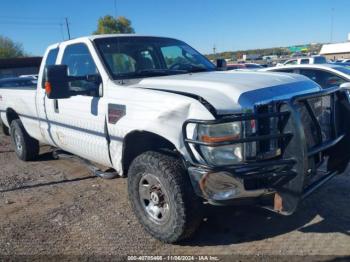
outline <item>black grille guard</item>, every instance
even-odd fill
[[[264,187],[278,192],[281,196],[284,202],[283,207],[280,212],[288,214],[293,213],[297,206],[299,200],[313,192],[322,183],[330,177],[335,175],[339,171],[335,170],[327,170],[324,175],[319,181],[314,182],[309,185],[305,185],[305,176],[312,171],[309,165],[309,159],[318,155],[323,158],[326,151],[339,144],[339,142],[345,138],[349,140],[347,133],[348,127],[344,129],[339,128],[339,124],[338,105],[335,103],[345,102],[346,106],[341,108],[350,116],[349,101],[348,97],[344,90],[337,87],[334,87],[317,92],[295,96],[291,99],[275,101],[281,105],[286,105],[289,110],[282,112],[277,112],[260,114],[256,113],[246,113],[238,115],[223,116],[214,120],[204,120],[190,119],[184,122],[182,129],[184,145],[190,157],[189,165],[204,169],[211,172],[220,171],[227,171],[236,176],[246,180],[267,178],[266,183],[262,183]],[[257,135],[230,141],[209,143],[193,139],[187,137],[187,128],[189,124],[219,124],[238,121],[253,120],[258,120],[262,118],[276,118],[285,125],[290,121],[292,129],[285,132],[283,131],[276,134],[266,135]],[[282,151],[281,156],[270,160],[263,160],[245,161],[239,164],[220,166],[213,166],[207,163],[199,162],[192,151],[191,144],[195,147],[202,146],[214,147],[242,143],[263,141],[267,141],[272,139],[277,139],[281,144],[286,146]],[[332,113],[331,119],[332,137],[327,141],[322,141],[321,128],[314,113],[307,105],[308,99],[324,97],[322,96],[330,96]],[[323,142],[309,149],[306,144],[303,126],[298,109],[301,103],[305,104],[307,109],[316,125],[318,139]],[[201,150],[196,150],[199,154]],[[318,171],[317,166],[314,171]]]

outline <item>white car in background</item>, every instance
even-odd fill
[[[328,62],[324,56],[313,56],[311,57],[303,57],[290,59],[282,63],[277,64],[277,66],[295,65],[308,64],[324,64]]]
[[[339,86],[345,83],[350,82],[350,67],[333,64],[313,64],[311,65],[293,65],[281,67],[275,67],[267,68],[259,70],[260,71],[273,72],[277,72],[294,73],[303,75],[309,78],[319,84],[323,88],[327,88],[335,86]]]

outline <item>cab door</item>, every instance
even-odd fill
[[[107,136],[106,125],[106,104],[105,100],[102,96],[103,83],[99,72],[89,50],[88,46],[84,43],[68,44],[64,49],[61,61],[57,64],[65,64],[68,68],[68,76],[74,76],[82,78],[86,80],[77,80],[70,82],[70,89],[80,94],[67,99],[51,100],[46,97],[46,108],[47,116],[49,121],[51,134],[58,147],[81,157],[106,166],[111,166]]]
[[[46,107],[46,103],[49,102],[46,97],[45,89],[44,88],[45,82],[45,78],[44,76],[46,67],[51,65],[55,65],[59,51],[59,48],[56,44],[56,46],[49,48],[47,52],[44,56],[44,58],[39,72],[38,85],[36,96],[36,102],[39,126],[42,137],[46,143],[53,146],[57,146],[53,137],[52,138],[51,126],[48,120]]]

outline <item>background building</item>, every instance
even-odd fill
[[[350,41],[349,42],[330,44],[324,44],[321,49],[320,54],[321,55],[325,56],[328,59],[350,59]]]

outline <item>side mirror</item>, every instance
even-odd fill
[[[341,88],[350,90],[350,82],[346,82],[342,84],[341,83],[340,88]]]
[[[46,67],[45,74],[45,91],[49,99],[63,99],[71,97],[71,94],[69,84],[69,78],[67,74],[67,65],[51,65]]]
[[[227,63],[225,59],[217,59],[216,62],[216,66],[219,71],[226,71],[227,69]]]

